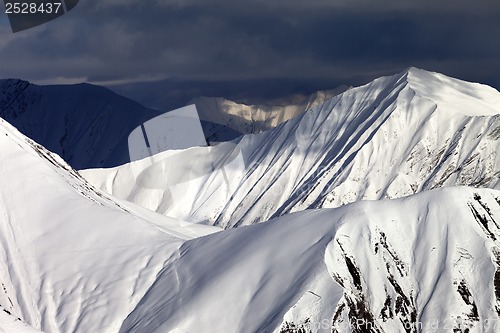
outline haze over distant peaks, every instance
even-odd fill
[[[349,89],[347,86],[341,86],[335,89],[320,91],[308,96],[292,96],[289,98],[271,101],[265,104],[249,105],[228,100],[223,98],[201,97],[193,99],[189,104],[195,104],[202,119],[225,125],[243,134],[253,134],[260,133],[275,127],[283,122],[293,118],[323,103],[327,100]]]

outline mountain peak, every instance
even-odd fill
[[[469,116],[488,116],[500,114],[500,93],[495,89],[489,86],[482,84],[469,82],[454,78],[435,72],[428,71],[414,67],[410,67],[398,75],[407,82],[409,88],[418,95],[436,104],[439,109],[447,109],[451,112]]]
[[[394,76],[380,78],[366,85],[351,89],[292,119],[275,128],[257,135],[245,135],[236,143],[245,161],[245,168],[236,168],[226,171],[234,185],[225,181],[222,174],[211,177],[210,181],[193,184],[195,189],[183,190],[187,197],[182,202],[197,202],[193,205],[170,205],[167,200],[153,202],[147,199],[149,189],[140,188],[133,178],[116,181],[118,175],[126,175],[131,165],[127,165],[94,174],[91,170],[83,174],[97,187],[158,212],[185,220],[197,218],[219,226],[230,227],[255,223],[290,212],[311,208],[334,207],[362,199],[374,200],[405,196],[421,190],[453,185],[486,186],[500,189],[500,183],[496,174],[500,161],[496,153],[499,135],[500,117],[470,117],[500,113],[500,103],[494,104],[500,93],[486,86],[465,82],[415,68],[411,68],[405,72]],[[229,158],[223,145],[210,150],[219,156],[220,165]],[[227,188],[233,201],[227,204],[226,197],[216,197],[213,193],[222,188]],[[193,153],[187,150],[176,155],[172,160],[193,160]],[[194,197],[195,193],[205,193],[199,197]]]

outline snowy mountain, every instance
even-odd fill
[[[0,333],[41,332],[51,333],[270,332],[280,333],[319,332],[419,332],[423,331],[492,332],[500,330],[500,190],[451,186],[457,184],[498,188],[499,93],[493,89],[448,78],[439,74],[411,69],[400,75],[379,79],[365,86],[352,89],[316,108],[269,131],[210,147],[196,147],[163,153],[113,169],[87,170],[81,173],[116,196],[98,190],[60,158],[0,118]],[[194,174],[207,164],[213,164],[217,171],[168,188],[143,188],[138,184],[163,184]],[[169,217],[141,207],[133,202],[173,215],[234,228],[228,230]],[[366,198],[402,197],[390,200],[360,201],[334,208],[320,208]],[[176,170],[175,166],[188,166],[191,161],[193,168]],[[267,222],[269,216],[280,216]]]
[[[102,87],[88,84],[40,86],[18,79],[0,80],[0,116],[12,124],[23,133],[59,155],[74,168],[81,169],[118,166],[130,162],[127,143],[128,135],[141,124],[170,110],[161,111],[147,108],[131,100]],[[340,87],[338,89],[318,92],[305,99],[290,101],[291,105],[263,106],[248,106],[220,98],[199,98],[192,102],[197,105],[206,141],[211,145],[235,139],[245,133],[256,133],[275,127],[280,123],[304,112],[308,109],[348,88]]]
[[[500,191],[457,187],[424,192],[403,199],[355,203],[336,209],[313,210],[288,215],[269,222],[215,233],[218,229],[171,219],[109,197],[91,187],[58,157],[19,133],[4,121],[0,121],[0,199],[1,257],[0,330],[10,332],[133,332],[297,332],[301,329],[313,332],[365,332],[373,325],[378,332],[417,331],[414,325],[425,327],[449,327],[471,332],[488,332],[498,321],[499,298],[497,289],[500,259]]]
[[[498,331],[500,300],[498,289],[499,277],[500,191],[465,188],[445,188],[413,195],[403,199],[355,203],[341,208],[306,211],[284,216],[272,221],[251,226],[228,230],[205,237],[188,241],[182,245],[176,259],[163,268],[152,286],[125,322],[125,326],[133,328],[132,332],[287,332],[418,332],[422,331],[487,332]]]
[[[288,213],[312,208],[337,207],[351,202],[368,199],[397,198],[426,190],[446,186],[463,185],[500,189],[500,156],[498,152],[500,141],[500,93],[491,87],[450,78],[440,74],[411,68],[401,74],[378,79],[364,86],[348,90],[305,113],[259,135],[246,135],[231,143],[223,143],[215,147],[197,148],[159,154],[155,158],[157,166],[153,170],[148,159],[115,168],[82,171],[82,175],[97,187],[109,193],[155,211],[184,220],[221,226],[225,228],[257,223]],[[190,173],[184,161],[195,161],[194,166],[208,160],[215,165],[223,165],[237,152],[244,162],[172,187],[162,187],[166,180],[179,178],[178,173]],[[137,181],[138,170],[148,170],[149,183],[158,183],[157,188],[147,188]],[[166,166],[185,165],[178,170]]]
[[[4,120],[0,120],[0,310],[0,332],[30,332],[28,325],[46,332],[117,332],[126,316],[134,309],[166,262],[172,257],[185,240],[215,232],[217,228],[189,224],[154,213],[125,202],[119,202],[94,189],[61,159],[30,139],[26,138]]]
[[[105,88],[88,84],[44,86],[35,85],[25,81],[10,79],[0,81],[0,116],[12,124],[24,134],[61,156],[67,162],[76,169],[117,166],[130,162],[128,147],[128,135],[138,126],[146,121],[165,113],[158,110],[149,109],[131,100],[116,94]],[[208,121],[203,121],[202,125],[207,141],[212,143],[234,139],[241,134],[225,126]]]
[[[224,98],[204,97],[195,98],[188,104],[195,104],[202,119],[227,126],[241,133],[248,134],[256,134],[273,128],[286,121],[302,114],[308,110],[314,108],[323,103],[327,100],[349,89],[347,86],[341,86],[335,89],[319,91],[309,96],[293,96],[289,98],[274,101],[270,101],[264,105],[247,105],[242,103],[238,103]]]

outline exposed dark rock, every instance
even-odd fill
[[[471,306],[471,312],[472,313],[468,314],[468,318],[474,321],[478,321],[479,320],[479,316],[476,304],[468,287],[465,280],[461,280],[458,286],[458,291],[465,303],[466,304]]]
[[[491,232],[488,225],[488,221],[486,217],[487,216],[482,216],[471,203],[467,203],[474,217],[486,233],[491,239],[496,240],[496,239],[495,235]]]
[[[391,298],[388,294],[387,296],[380,314],[381,318],[385,321],[390,318],[393,318],[394,316],[393,310],[392,309]]]

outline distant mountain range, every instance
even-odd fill
[[[200,115],[201,119],[224,125],[244,134],[257,134],[275,127],[283,122],[298,116],[309,110],[314,108],[335,96],[346,91],[350,88],[346,86],[342,86],[331,90],[319,91],[305,98],[286,98],[279,100],[271,101],[267,104],[257,105],[248,105],[231,101],[221,97],[217,98],[201,97],[193,99],[189,104],[195,104]]]

